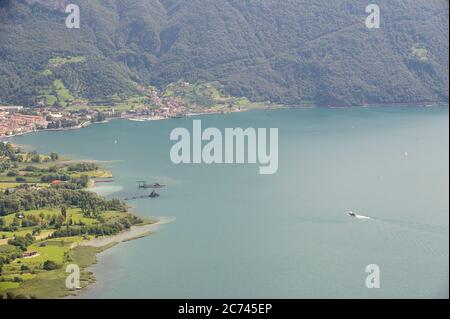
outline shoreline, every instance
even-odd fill
[[[16,137],[20,137],[29,134],[38,132],[55,131],[65,131],[76,130],[88,127],[94,123],[90,121],[86,122],[84,122],[76,126],[71,127],[59,128],[53,128],[47,129],[49,128],[43,129],[37,129],[25,132],[22,132],[6,136],[0,136],[0,140],[3,139],[11,138]],[[100,124],[104,123],[108,123],[110,121],[105,121],[103,122],[96,122]]]
[[[140,225],[134,225],[130,227],[130,229],[124,231],[118,234],[110,236],[100,238],[96,238],[88,240],[82,242],[77,246],[89,246],[93,247],[100,248],[113,244],[118,244],[140,238],[145,237],[152,234],[155,229],[159,226],[173,222],[176,218],[158,217],[151,217],[157,220],[153,222],[153,220],[147,223]]]
[[[77,295],[91,284],[96,281],[95,275],[86,269],[92,265],[97,263],[97,255],[101,252],[108,250],[118,244],[146,237],[154,234],[159,226],[172,222],[175,218],[152,216],[142,217],[139,224],[132,225],[119,233],[109,236],[83,238],[75,239],[70,246],[64,256],[62,264],[53,271],[51,277],[62,282],[51,290],[40,293],[41,281],[48,284],[51,280],[45,276],[36,276],[16,287],[12,288],[8,288],[4,291],[10,291],[15,294],[26,296],[32,296],[42,298],[60,299],[69,296]],[[65,270],[68,264],[76,264],[82,272],[80,278],[81,282],[80,286],[75,289],[71,289],[62,284],[67,277]],[[40,236],[36,236],[34,241],[35,243],[44,242],[48,240],[54,240],[51,236],[52,232],[45,232]],[[131,211],[129,205],[126,212],[134,217],[139,215]],[[92,193],[98,193],[88,185],[85,190]],[[7,243],[8,238],[0,240],[0,244],[3,245]],[[65,162],[79,162],[84,160],[68,160]],[[95,179],[90,177],[89,184]],[[66,237],[62,237],[61,242],[64,242]],[[31,259],[26,257],[20,257],[18,258]],[[41,255],[35,255],[32,257],[37,257]]]
[[[363,108],[384,107],[392,108],[403,107],[421,107],[425,108],[434,107],[448,107],[450,103],[443,101],[437,101],[433,102],[413,102],[409,103],[407,102],[377,103],[373,104],[351,105],[334,106],[328,105],[308,104],[286,105],[278,104],[266,105],[262,107],[250,108],[244,108],[237,110],[225,112],[221,111],[191,113],[187,113],[183,118],[187,118],[195,116],[214,115],[223,115],[242,112],[265,110],[290,109],[312,109],[316,108],[335,109]],[[114,117],[108,118],[104,121],[100,122],[90,122],[92,121],[85,122],[73,127],[61,128],[45,129],[28,131],[6,136],[0,136],[0,142],[10,138],[19,137],[33,133],[52,131],[66,131],[82,129],[90,126],[94,124],[107,124],[114,120],[125,120],[137,122],[147,122],[176,119],[180,118],[178,117],[145,118],[146,116],[138,117],[140,116],[126,116],[122,117]]]
[[[152,235],[159,226],[169,223],[175,220],[170,218],[158,220],[158,217],[148,217],[156,222],[132,226],[127,230],[115,235],[83,241],[76,245],[73,249],[78,247],[83,248],[91,248],[90,253],[93,256],[94,262],[87,266],[80,266],[83,272],[89,271],[88,269],[97,263],[97,259],[100,258],[99,254],[113,247],[118,244],[138,239]],[[88,276],[87,284],[80,289],[74,290],[68,290],[66,296],[61,296],[58,298],[62,298],[70,296],[81,296],[95,281],[95,273],[90,272]],[[247,109],[236,112],[242,112],[264,110],[289,109],[312,108],[319,108],[317,107],[289,107],[285,107],[269,108]],[[219,112],[215,113],[193,114],[190,116],[201,115],[224,114]],[[427,107],[449,107],[441,104]],[[56,130],[74,130],[78,128],[68,128],[66,129],[53,129]],[[339,109],[347,109],[352,107],[335,107]],[[405,105],[396,105],[390,107],[402,107]],[[30,133],[39,132],[47,130],[40,130],[38,131],[28,132]],[[425,108],[428,106],[422,105],[416,107],[421,107]],[[360,106],[360,108],[365,108],[370,106]],[[95,192],[92,188],[87,190]],[[328,108],[333,109],[333,107],[329,107]],[[376,105],[371,107],[377,107]],[[225,114],[231,114],[232,112]],[[102,124],[99,121],[98,124]]]
[[[82,295],[96,282],[96,272],[91,268],[97,264],[100,257],[99,254],[108,250],[122,243],[132,241],[150,236],[155,233],[158,227],[175,221],[175,218],[170,218],[160,216],[162,217],[153,217],[156,221],[147,224],[130,226],[130,229],[124,231],[118,234],[111,236],[86,240],[72,247],[72,250],[75,254],[77,249],[86,249],[91,261],[83,265],[79,265],[82,275],[81,281],[85,284],[74,290],[66,290],[65,294],[61,295],[58,299],[69,299],[82,298]]]

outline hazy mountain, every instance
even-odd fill
[[[448,0],[417,0],[377,1],[381,10],[381,29],[368,29],[365,25],[367,1],[283,0],[23,0],[0,0],[0,102],[32,105],[48,83],[56,78],[60,79],[72,94],[89,99],[133,94],[142,85],[162,86],[181,79],[194,83],[199,80],[219,81],[229,93],[261,101],[269,100],[286,103],[302,103],[313,102],[320,105],[349,105],[362,103],[448,101],[449,91],[448,62],[448,31],[449,23]],[[67,3],[79,4],[81,12],[81,29],[66,29],[64,8]],[[82,62],[66,63],[50,62],[54,57],[82,57]]]

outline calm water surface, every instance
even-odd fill
[[[449,297],[449,119],[448,108],[379,108],[311,109],[259,111],[201,117],[203,127],[279,127],[279,169],[277,175],[260,176],[256,165],[173,165],[169,157],[171,143],[168,136],[174,127],[192,127],[192,118],[149,122],[114,121],[109,124],[98,124],[82,130],[59,132],[43,132],[15,138],[14,142],[32,146],[42,152],[56,151],[76,158],[106,161],[105,165],[114,172],[115,184],[102,186],[98,191],[111,197],[121,197],[140,193],[136,186],[137,179],[163,183],[169,186],[158,200],[141,200],[132,202],[135,212],[143,216],[175,217],[173,222],[160,227],[154,236],[121,244],[101,254],[98,263],[93,269],[98,281],[81,296],[89,298],[241,298],[386,297]],[[381,289],[367,289],[365,266],[376,263],[381,268]],[[362,220],[346,217],[346,210],[353,210],[372,219]]]

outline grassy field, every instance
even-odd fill
[[[24,236],[27,234],[32,234],[33,230],[32,226],[28,228],[24,228],[18,231],[12,232],[0,231],[0,245],[5,244],[7,243],[8,239],[12,238],[15,236]]]
[[[62,107],[65,107],[71,102],[75,99],[70,93],[69,91],[61,80],[54,80],[53,85],[56,96],[59,103]]]
[[[81,287],[84,287],[96,280],[93,275],[84,269],[96,262],[96,254],[117,244],[112,243],[103,247],[79,246],[82,241],[94,238],[93,236],[84,236],[39,239],[27,247],[27,252],[32,252],[36,254],[30,257],[15,258],[13,262],[4,265],[0,277],[0,296],[7,292],[17,296],[21,296],[41,298],[60,298],[77,292],[67,289],[64,284],[68,274],[65,270],[68,264],[78,265],[81,270]],[[84,217],[79,209],[69,209],[66,217],[92,225],[98,223],[97,219]],[[127,213],[111,211],[101,213],[104,223],[112,223],[124,217]],[[5,257],[13,253],[23,254],[17,247],[6,244],[0,245],[0,255]],[[24,212],[23,215],[51,216],[59,211],[56,209],[46,209]],[[45,270],[44,264],[49,261],[54,262],[58,268],[53,270]],[[32,230],[24,229],[19,232],[14,232],[15,236]],[[7,223],[13,222],[13,216],[6,216]]]
[[[58,269],[50,271],[42,269],[44,263],[48,260],[53,261],[61,267],[68,261],[68,254],[73,244],[79,243],[82,239],[81,237],[70,237],[72,238],[56,239],[47,240],[31,244],[27,251],[37,251],[36,257],[30,258],[18,258],[11,263],[3,267],[2,275],[3,285],[0,285],[0,292],[5,291],[13,292],[15,294],[23,294],[29,296],[35,296],[39,297],[41,293],[40,290],[51,297],[48,290],[47,292],[47,287],[58,288],[64,288],[64,281],[65,275],[62,269]],[[20,281],[18,284],[16,281]],[[17,293],[15,290],[19,290]]]
[[[79,246],[72,248],[74,244],[78,243],[82,239],[78,238],[66,238],[64,242],[58,241],[46,241],[47,246],[39,250],[40,256],[28,259],[24,261],[20,260],[15,263],[22,264],[26,263],[31,267],[41,264],[45,260],[51,260],[59,262],[61,266],[58,269],[49,271],[42,270],[38,271],[33,274],[17,274],[2,276],[6,279],[11,281],[0,282],[0,294],[8,292],[18,295],[31,296],[42,299],[51,298],[59,298],[70,295],[74,295],[77,291],[66,288],[65,283],[66,279],[69,274],[65,272],[67,265],[72,264],[78,265],[81,270],[80,282],[81,287],[85,287],[96,280],[91,273],[84,270],[86,268],[97,262],[96,255],[105,250],[115,245],[113,244],[99,248],[87,246]],[[24,281],[20,283],[13,282],[14,278],[19,278]],[[15,265],[17,271],[19,265]]]
[[[22,184],[24,183],[10,182],[0,182],[0,191],[8,189],[17,187],[21,185]]]
[[[16,296],[21,295],[29,297],[31,296],[39,298],[57,298],[76,293],[75,291],[67,289],[65,285],[65,281],[68,274],[65,270],[68,264],[76,264],[82,269],[81,274],[81,286],[84,287],[95,280],[91,273],[82,270],[96,262],[96,254],[113,246],[113,244],[102,247],[78,246],[87,237],[76,236],[70,237],[46,239],[37,241],[29,246],[27,252],[36,252],[35,256],[27,258],[17,258],[11,263],[3,266],[2,274],[0,277],[0,295],[10,292]],[[71,218],[78,218],[86,223],[95,223],[97,220],[82,217],[81,212],[75,209],[68,212]],[[111,222],[122,217],[124,213],[110,211],[102,213],[103,218]],[[8,245],[0,245],[0,256],[10,253],[18,248]],[[38,215],[42,214],[51,215],[55,213],[55,210],[37,210],[24,213],[29,214]],[[44,270],[43,266],[46,261],[51,261],[57,264],[58,268],[54,270]],[[8,217],[8,223],[12,219]]]
[[[49,66],[53,68],[59,67],[65,64],[70,63],[82,63],[86,62],[86,57],[82,56],[72,56],[74,57],[68,56],[70,57],[56,57],[49,59]]]
[[[0,282],[0,293],[12,290],[19,287],[20,285],[20,283],[14,282],[6,281],[4,282]]]
[[[67,214],[66,221],[72,220],[73,224],[94,225],[100,223],[97,219],[85,217],[79,208],[67,208]],[[60,215],[60,208],[50,208],[48,209],[44,209],[27,211],[20,213],[25,217],[33,215],[41,218],[44,220],[50,220],[52,217]],[[34,227],[20,227],[20,229],[13,232],[9,231],[0,231],[0,245],[6,244],[9,239],[15,236],[24,236],[27,234],[33,234]],[[103,212],[102,215],[105,220],[110,221],[114,221],[123,216],[123,213],[117,212]],[[34,235],[38,239],[44,239],[54,232],[54,229],[50,228],[41,231],[39,235]],[[8,226],[12,224],[16,216],[13,214],[5,216],[1,217],[6,225],[3,226]]]
[[[82,241],[94,238],[88,235],[57,238],[48,238],[54,230],[49,228],[42,231],[40,235],[35,237],[36,241],[27,247],[27,252],[36,254],[30,257],[17,258],[10,263],[4,265],[0,276],[0,295],[7,292],[12,293],[17,296],[22,295],[29,297],[46,298],[58,298],[75,292],[65,288],[65,280],[68,275],[65,271],[67,264],[76,264],[82,269],[96,262],[96,254],[112,246],[113,244],[101,248],[86,246],[78,246]],[[101,212],[101,219],[86,217],[79,208],[67,208],[66,221],[72,220],[74,224],[80,222],[88,226],[94,226],[98,224],[112,224],[130,214],[122,212],[112,211]],[[0,232],[0,236],[7,237],[0,242],[0,256],[5,258],[14,253],[23,255],[18,247],[7,244],[7,240],[15,236],[24,236],[33,232],[33,227],[20,228],[13,232]],[[20,212],[23,217],[35,216],[45,220],[61,214],[60,209],[56,208],[43,209]],[[93,275],[83,270],[81,278],[83,287],[94,281]],[[7,215],[2,218],[6,226],[11,225],[18,218],[14,215]],[[45,270],[44,264],[49,261],[54,262],[58,268],[53,270]]]
[[[48,106],[54,106],[58,105],[62,107],[67,107],[73,102],[79,102],[83,99],[79,99],[73,96],[60,79],[55,79],[47,85],[41,89],[38,98],[44,102]],[[52,77],[54,74],[54,70],[66,64],[85,63],[87,58],[83,56],[70,56],[66,57],[58,56],[49,59],[47,68],[40,73],[44,76]]]
[[[112,178],[113,176],[111,172],[110,171],[104,170],[99,169],[99,170],[92,171],[82,172],[73,173],[71,176],[77,178],[82,176],[80,175],[85,175],[91,178]]]

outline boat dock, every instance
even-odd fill
[[[164,188],[165,186],[158,183],[149,184],[145,181],[137,181],[138,185],[138,188],[143,189],[155,189]]]
[[[146,195],[139,195],[131,197],[124,198],[123,200],[126,201],[139,199],[152,198],[158,198],[160,195],[154,191],[153,190],[150,194]]]

